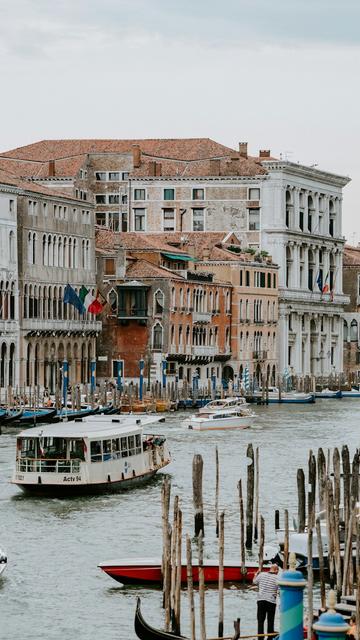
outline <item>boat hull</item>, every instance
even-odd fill
[[[316,399],[338,399],[342,398],[342,394],[343,395],[341,390],[337,390],[339,391],[333,391],[319,392],[315,394]]]
[[[131,564],[101,563],[99,566],[104,572],[118,582],[124,584],[145,584],[162,585],[162,575],[161,562],[155,561],[143,565]],[[247,565],[244,574],[242,574],[240,565],[228,565],[224,564],[224,581],[231,583],[243,582],[252,583],[254,577],[258,569],[258,565]],[[206,584],[218,583],[219,577],[219,569],[218,564],[207,562],[204,566],[204,579]],[[185,564],[182,564],[181,575],[181,581],[184,585],[187,581],[187,568]],[[198,584],[199,580],[199,572],[197,566],[193,566],[193,580],[194,584]],[[269,569],[271,565],[262,567],[264,571]]]
[[[185,423],[189,429],[199,431],[225,430],[232,429],[243,429],[250,428],[254,421],[253,417],[232,418],[218,419],[206,419],[205,416],[202,420],[201,418],[190,419],[190,421]]]
[[[150,481],[156,474],[158,470],[155,469],[141,475],[118,481],[113,482],[93,483],[70,485],[40,484],[32,484],[14,483],[27,494],[46,497],[68,497],[84,495],[89,495],[111,493],[115,493],[129,490]]]

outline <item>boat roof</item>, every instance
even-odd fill
[[[74,422],[61,422],[53,424],[44,424],[31,428],[25,430],[18,434],[18,437],[26,438],[37,437],[83,438],[87,437],[92,439],[135,434],[140,432],[143,426],[158,422],[162,419],[155,416],[90,416]]]

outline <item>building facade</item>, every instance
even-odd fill
[[[191,385],[195,376],[199,385],[206,385],[208,380],[215,379],[220,384],[226,363],[231,357],[231,300],[232,288],[230,284],[214,282],[212,273],[201,273],[194,270],[191,256],[180,250],[176,250],[158,237],[145,239],[140,243],[136,234],[127,234],[126,240],[119,234],[102,238],[100,233],[98,237],[98,278],[108,290],[106,294],[112,311],[104,320],[102,337],[98,341],[98,376],[104,379],[117,379],[117,362],[120,361],[125,382],[137,381],[139,377],[139,362],[144,359],[146,376],[150,383],[162,380],[162,362],[166,362],[167,377],[171,380],[178,380],[180,387],[185,379]]]
[[[80,316],[74,307],[63,302],[65,286],[69,283],[78,292],[82,285],[95,292],[95,264],[94,213],[91,203],[84,203],[74,198],[38,184],[18,180],[3,172],[1,176],[8,194],[2,198],[1,228],[7,228],[6,235],[2,237],[9,260],[8,272],[2,281],[2,317],[3,333],[7,338],[1,347],[4,357],[2,367],[1,386],[48,388],[52,392],[60,381],[60,373],[64,357],[69,361],[69,383],[84,383],[90,380],[89,372],[91,360],[95,358],[95,347],[96,335],[101,329],[101,322],[87,314]]]
[[[347,300],[342,291],[342,260],[345,240],[342,234],[342,190],[350,179],[293,163],[278,161],[264,161],[269,176],[263,182],[261,198],[261,248],[267,250],[279,267],[279,364],[280,372],[288,369],[295,375],[327,375],[341,372],[343,368],[343,308]]]
[[[345,246],[343,266],[343,286],[344,292],[349,298],[348,304],[345,307],[345,311],[343,315],[344,328],[343,329],[343,353],[344,371],[348,378],[359,379],[360,375],[360,247]]]

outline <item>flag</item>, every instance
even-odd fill
[[[90,313],[97,314],[101,313],[103,306],[99,299],[93,295],[85,286],[82,286],[79,293],[79,297],[84,309]]]
[[[83,304],[76,292],[68,283],[64,291],[64,298],[63,300],[65,304],[70,304],[74,306],[79,312],[80,313],[84,313],[85,309]]]
[[[323,284],[323,281],[322,274],[321,270],[320,270],[317,277],[317,279],[316,281],[319,289],[322,293]]]
[[[327,283],[329,275],[329,271],[326,276],[325,280],[322,287],[322,294],[324,294],[329,292],[329,284]]]

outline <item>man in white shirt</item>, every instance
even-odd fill
[[[268,572],[260,571],[257,572],[252,583],[258,586],[257,610],[258,632],[259,635],[264,634],[264,624],[267,617],[267,633],[270,634],[274,632],[274,622],[277,596],[279,587],[278,588],[277,576],[279,569],[278,565],[273,564]]]

